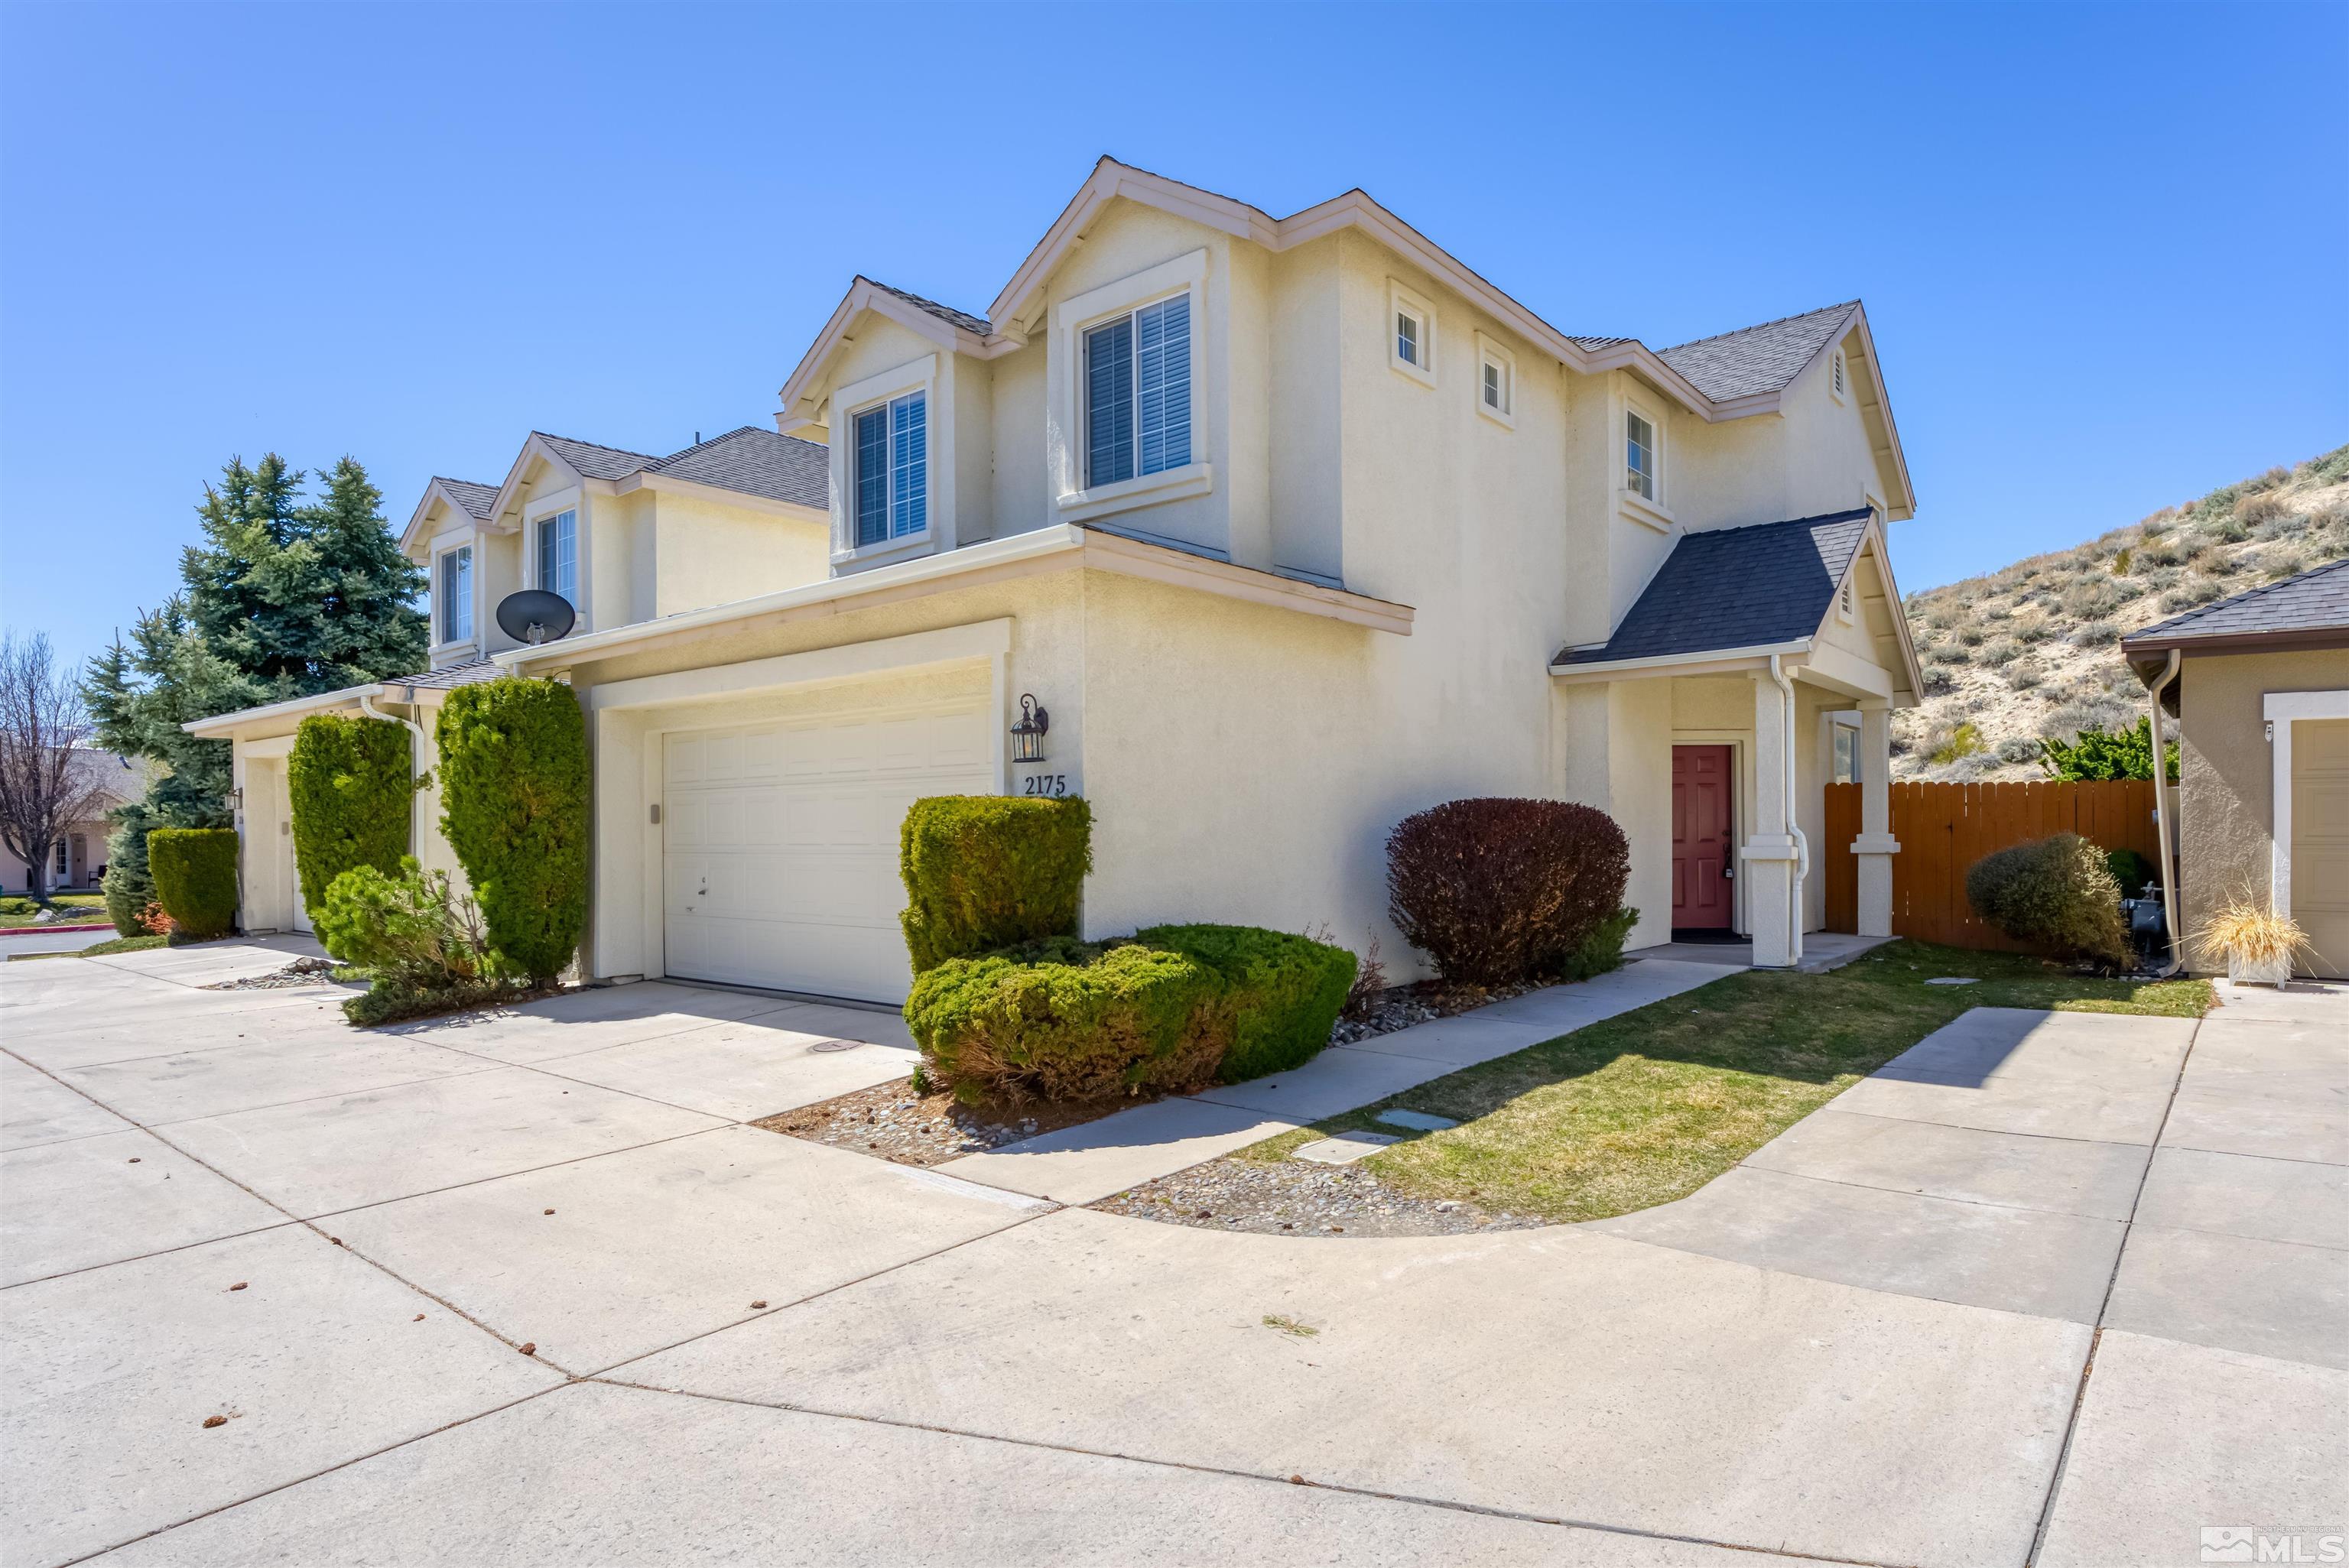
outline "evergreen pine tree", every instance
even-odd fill
[[[320,690],[332,690],[426,668],[430,655],[427,617],[415,604],[428,586],[424,571],[402,554],[381,511],[381,494],[357,459],[346,455],[325,477],[325,494],[300,516],[315,551],[321,618],[311,668]]]
[[[264,686],[217,654],[199,630],[183,597],[176,595],[157,611],[141,613],[132,627],[128,646],[120,637],[93,660],[83,688],[98,744],[117,752],[151,758],[167,770],[150,786],[146,804],[157,826],[211,827],[229,825],[230,743],[189,736],[181,724],[269,700]]]

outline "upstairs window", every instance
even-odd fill
[[[1186,292],[1089,328],[1083,333],[1084,367],[1085,487],[1089,489],[1185,467],[1192,461],[1190,296]]]
[[[448,551],[440,555],[438,593],[440,641],[445,644],[470,641],[473,634],[473,570],[472,549],[469,544]]]
[[[579,605],[576,511],[568,510],[537,521],[537,587],[557,593],[576,609]]]
[[[1433,386],[1436,343],[1436,316],[1431,304],[1396,282],[1390,280],[1389,346],[1391,368],[1428,386]]]
[[[1657,494],[1656,430],[1651,421],[1636,412],[1626,411],[1626,457],[1625,489],[1649,501],[1654,501]]]
[[[926,453],[926,394],[916,391],[860,412],[854,417],[854,545],[861,548],[922,533],[927,524]]]
[[[1475,392],[1478,412],[1506,426],[1515,426],[1515,359],[1508,348],[1479,333],[1476,336],[1478,361]]]

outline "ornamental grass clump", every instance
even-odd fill
[[[2260,975],[2289,975],[2295,957],[2311,948],[2306,933],[2290,915],[2279,915],[2238,892],[2207,919],[2192,934],[2192,945],[2206,963]]]
[[[1388,841],[1390,913],[1403,935],[1428,955],[1445,981],[1482,986],[1521,985],[1561,975],[1606,921],[1620,916],[1630,868],[1628,841],[1611,817],[1588,806],[1561,801],[1501,798],[1473,798],[1447,802],[1405,818]]]
[[[2078,834],[2060,833],[2046,839],[2017,845],[1986,855],[1967,871],[1966,890],[1970,905],[1980,917],[2007,935],[2058,954],[2117,967],[2128,965],[2130,954],[2119,910],[2121,892],[2102,850]]]

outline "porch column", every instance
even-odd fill
[[[1740,851],[1754,967],[1792,968],[1799,958],[1799,931],[1793,919],[1792,896],[1797,851],[1792,833],[1792,806],[1787,788],[1786,696],[1768,674],[1754,676],[1754,805],[1752,834]]]
[[[1861,702],[1860,742],[1861,832],[1851,843],[1857,872],[1857,934],[1865,936],[1889,936],[1892,933],[1892,857],[1901,848],[1889,829],[1889,803],[1890,705],[1885,700]]]

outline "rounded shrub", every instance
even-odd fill
[[[188,940],[199,941],[224,935],[233,930],[239,903],[237,832],[231,829],[163,829],[151,830],[147,840],[149,864],[158,901]]]
[[[327,889],[343,872],[362,865],[388,873],[397,872],[409,846],[410,816],[416,783],[411,775],[410,742],[406,727],[390,721],[337,715],[314,715],[302,721],[286,764],[294,840],[303,902],[315,925],[326,907]]]
[[[1300,1066],[1323,1049],[1354,982],[1358,960],[1350,951],[1299,935],[1252,927],[1209,924],[1178,924],[1147,928],[1136,934],[1136,944],[1177,953],[1212,969],[1226,986],[1232,1008],[1233,1039],[1216,1074],[1222,1082],[1236,1082]]]
[[[1560,974],[1599,925],[1621,911],[1630,866],[1628,841],[1611,817],[1591,807],[1562,801],[1501,798],[1451,800],[1402,820],[1387,841],[1391,916],[1406,939],[1425,952],[1445,980],[1487,986],[1519,984]]]
[[[588,894],[589,765],[582,711],[569,686],[546,680],[507,678],[459,687],[450,694],[436,723],[445,836],[463,866],[482,914],[491,944],[514,968],[536,980],[553,979],[570,964],[585,929]]]
[[[1234,1037],[1229,990],[1210,966],[1179,953],[1138,944],[1092,944],[1056,937],[1010,953],[947,959],[916,975],[904,1014],[925,1059],[926,1073],[967,1102],[1088,1101],[1111,1097],[1193,1090],[1212,1083]]]
[[[2010,847],[1982,858],[1966,872],[1968,903],[1979,916],[2007,935],[2068,957],[2083,957],[2115,965],[2126,964],[2130,956],[2118,907],[2121,892],[2102,850],[2075,833],[2059,833],[2049,838]]]
[[[918,975],[946,961],[1052,937],[1075,937],[1083,881],[1091,867],[1091,808],[1083,799],[1034,799],[989,796],[947,796],[919,799],[909,809],[902,825],[900,871],[909,903],[900,918],[914,971]]]

